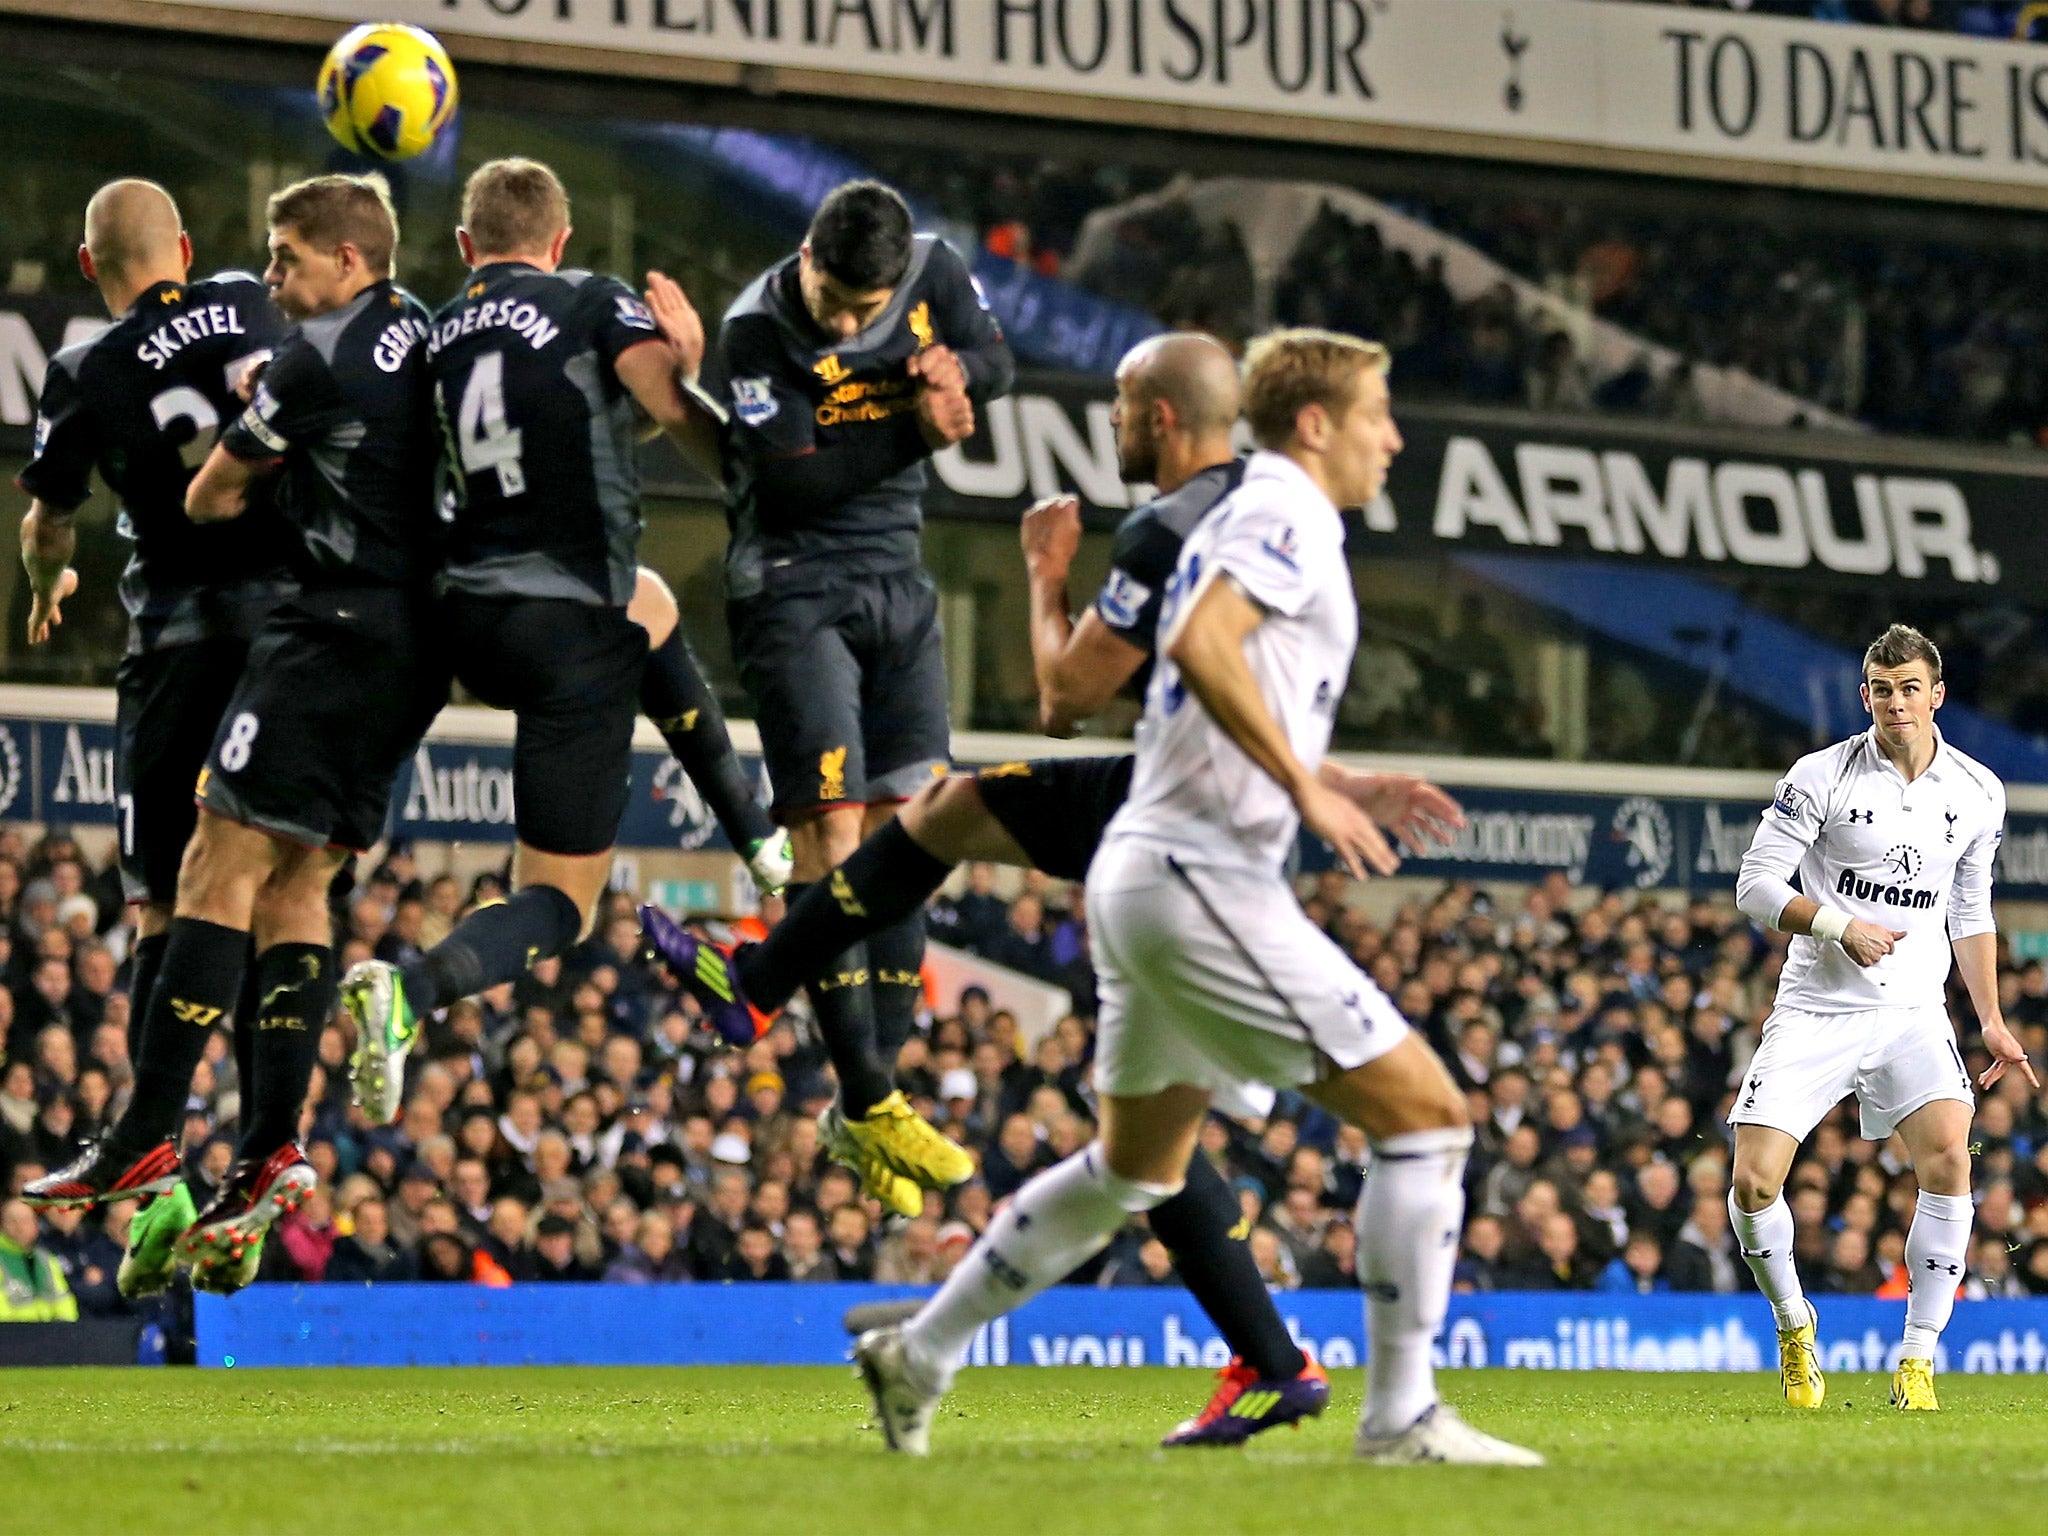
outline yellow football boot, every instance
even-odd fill
[[[836,1101],[820,1116],[818,1124],[822,1144],[829,1158],[853,1171],[859,1179],[863,1193],[881,1203],[886,1210],[907,1218],[915,1218],[923,1212],[924,1191],[917,1182],[898,1173],[869,1141],[856,1137]]]
[[[877,1102],[859,1120],[839,1116],[845,1136],[866,1149],[897,1174],[927,1189],[942,1191],[968,1181],[977,1167],[969,1152],[943,1135],[912,1109],[900,1089]]]
[[[1790,1407],[1818,1410],[1825,1402],[1826,1386],[1816,1342],[1817,1314],[1808,1302],[1809,1321],[1800,1327],[1777,1330],[1781,1361],[1781,1382],[1784,1399]]]
[[[1932,1363],[1925,1359],[1903,1358],[1893,1376],[1890,1389],[1891,1406],[1908,1411],[1938,1411],[1939,1405],[1936,1396]]]

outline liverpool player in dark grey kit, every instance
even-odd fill
[[[73,512],[86,498],[95,468],[121,501],[121,530],[136,546],[120,585],[131,628],[117,678],[116,781],[122,873],[128,899],[138,907],[131,1054],[139,1063],[152,1053],[143,1023],[166,945],[182,856],[195,824],[193,789],[253,637],[269,608],[290,588],[282,526],[263,495],[234,529],[198,528],[185,515],[186,486],[225,423],[243,409],[234,385],[277,344],[287,326],[255,276],[233,272],[189,282],[192,251],[172,198],[153,182],[121,179],[100,189],[89,203],[80,264],[116,318],[110,329],[53,357],[45,379],[32,460],[19,479],[33,499],[22,527],[23,556],[33,595],[28,639],[42,644],[62,619],[62,602],[75,589]],[[35,1204],[78,1204],[174,1187],[178,1156],[167,1133],[116,1165],[106,1157],[50,1176],[27,1194]]]
[[[199,822],[180,874],[176,907],[132,1102],[103,1147],[110,1162],[165,1139],[176,1123],[210,1023],[234,1005],[252,932],[256,953],[253,1070],[236,1162],[175,1253],[223,1290],[246,1279],[245,1259],[266,1229],[317,1181],[295,1141],[321,1028],[332,1012],[336,993],[328,889],[344,858],[380,836],[395,776],[447,695],[447,675],[427,634],[427,582],[434,568],[433,435],[420,352],[429,314],[389,278],[398,232],[382,180],[326,175],[289,187],[270,201],[270,285],[282,310],[300,321],[255,383],[247,410],[231,424],[187,491],[187,512],[196,523],[224,523],[244,516],[252,489],[273,475],[300,590],[277,606],[255,642],[197,783]]]
[[[916,235],[902,198],[877,182],[851,182],[823,200],[800,251],[759,276],[729,308],[704,373],[705,389],[730,412],[723,457],[732,540],[727,555],[728,616],[741,677],[754,702],[778,817],[793,830],[796,893],[825,876],[950,761],[948,703],[935,588],[920,563],[924,459],[972,434],[975,403],[1008,392],[1015,374],[1008,347],[960,259],[937,238]],[[940,1189],[969,1177],[972,1161],[919,1118],[892,1088],[887,1065],[908,1033],[921,992],[922,912],[911,910],[807,979],[839,1080],[840,1100],[820,1124],[830,1150],[896,1209],[914,1215],[922,1200],[910,1182]]]
[[[1022,531],[1032,597],[1032,641],[1044,726],[1063,736],[1121,692],[1141,692],[1151,668],[1161,596],[1187,534],[1242,478],[1230,443],[1240,398],[1235,363],[1212,338],[1180,334],[1142,342],[1119,363],[1115,408],[1120,471],[1127,481],[1154,483],[1163,494],[1133,510],[1116,532],[1108,578],[1078,623],[1070,617],[1066,578],[1081,532],[1074,499],[1052,498],[1027,512]],[[1011,763],[929,785],[893,821],[867,840],[827,883],[811,888],[764,942],[726,956],[679,929],[653,908],[642,911],[657,953],[713,1009],[777,1009],[824,959],[929,898],[959,861],[982,858],[1080,880],[1110,819],[1128,794],[1133,757],[1124,754]],[[1178,1273],[1231,1343],[1236,1357],[1206,1409],[1168,1435],[1167,1445],[1231,1443],[1321,1410],[1329,1389],[1322,1372],[1304,1359],[1275,1310],[1244,1244],[1232,1235],[1240,1219],[1235,1197],[1216,1171],[1198,1158],[1182,1191],[1150,1213],[1151,1227],[1172,1252]],[[1412,843],[1434,838],[1457,820],[1457,806],[1440,792],[1400,775],[1373,778],[1330,768],[1352,780],[1370,808]]]
[[[460,294],[436,315],[425,347],[441,435],[441,475],[450,523],[437,614],[456,675],[482,701],[517,713],[514,772],[518,843],[512,897],[473,913],[404,972],[374,960],[351,971],[341,995],[359,1031],[353,1083],[358,1104],[379,1125],[395,1119],[403,1096],[402,1066],[425,1015],[566,949],[586,927],[611,870],[611,847],[628,797],[631,737],[649,661],[649,633],[628,615],[636,589],[640,513],[635,451],[641,418],[650,419],[694,455],[709,447],[715,414],[685,390],[700,361],[673,348],[638,295],[617,279],[558,268],[571,232],[567,194],[553,172],[535,161],[512,159],[484,164],[466,184],[459,241],[473,275]]]

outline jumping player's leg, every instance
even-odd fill
[[[213,1028],[233,1017],[248,961],[249,934],[257,894],[279,855],[280,845],[274,836],[203,807],[181,869],[173,919],[167,930],[159,977],[141,1029],[146,1054],[136,1062],[135,1093],[108,1140],[124,1151],[140,1151],[174,1135],[196,1069]]]
[[[838,1082],[842,1110],[857,1119],[893,1091],[893,1074],[878,1048],[869,952],[863,935],[834,948],[812,949],[806,958],[813,963],[798,975],[809,994]],[[792,810],[788,814],[794,871],[787,893],[793,907],[832,897],[831,873],[860,845],[865,809],[857,804],[836,803]]]
[[[922,571],[884,577],[873,584],[865,619],[851,634],[862,668],[861,731],[865,766],[863,834],[872,835],[894,816],[902,803],[945,775],[951,763],[949,696],[935,585]],[[914,1027],[923,996],[922,973],[926,936],[924,909],[919,904],[870,935],[868,943],[879,1057],[891,1070]]]
[[[352,1076],[356,1102],[378,1125],[393,1122],[402,1104],[404,1063],[428,1014],[526,973],[535,963],[565,951],[587,930],[611,873],[612,847],[630,795],[631,741],[646,653],[646,633],[620,609],[592,607],[561,599],[487,599],[452,594],[442,605],[437,619],[457,674],[482,700],[517,713],[513,768],[517,845],[511,896],[471,912],[443,940],[402,970],[378,961],[364,961],[344,978],[340,996],[359,1034]]]
[[[788,880],[784,836],[755,797],[753,787],[732,743],[723,711],[682,632],[675,595],[657,573],[640,566],[627,616],[647,631],[649,652],[639,694],[640,709],[659,729],[673,754],[760,885],[775,890]]]
[[[262,1160],[298,1138],[299,1121],[322,1031],[335,1011],[339,980],[335,966],[329,890],[347,855],[341,848],[306,849],[289,848],[258,895],[254,916],[256,1012],[250,1021],[254,1042],[252,1109],[246,1113],[237,1158]]]
[[[902,805],[896,816],[877,816],[875,829],[823,879],[797,878],[801,893],[794,895],[783,918],[760,943],[739,947],[729,963],[746,1000],[765,1014],[777,1013],[809,979],[828,972],[846,950],[922,909],[960,861],[981,860],[1030,869],[1030,857],[984,804],[975,777],[956,775],[931,783]],[[801,867],[807,873],[817,862],[808,856]]]

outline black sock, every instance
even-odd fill
[[[254,1041],[254,1072],[244,1097],[243,1134],[236,1156],[260,1162],[297,1137],[300,1116],[317,1056],[321,1032],[332,1013],[339,988],[330,947],[306,943],[278,943],[265,950],[254,962],[260,1003],[249,1025]]]
[[[661,645],[651,649],[643,672],[640,696],[641,710],[652,720],[733,845],[742,855],[754,844],[773,835],[776,827],[755,796],[753,786],[730,740],[725,717],[678,625]]]
[[[923,998],[922,968],[927,934],[923,909],[918,908],[902,919],[871,935],[867,943],[872,970],[878,1054],[893,1076],[894,1066],[905,1043],[915,1027],[918,1008]]]
[[[893,1090],[892,1075],[879,1055],[868,956],[865,944],[855,944],[824,962],[805,982],[821,1034],[838,1079],[843,1112],[856,1119]],[[790,888],[797,899],[814,887],[800,883]]]
[[[1176,1271],[1235,1353],[1265,1379],[1290,1379],[1306,1367],[1306,1359],[1289,1334],[1259,1274],[1246,1242],[1233,1234],[1243,1220],[1239,1204],[1227,1181],[1202,1154],[1191,1159],[1182,1191],[1148,1213],[1152,1230],[1170,1251]]]
[[[144,1056],[137,1062],[134,1096],[111,1138],[127,1151],[143,1151],[176,1133],[195,1072],[213,1028],[227,1022],[239,994],[246,966],[249,937],[244,931],[193,918],[174,918],[169,928],[159,976],[143,1027]]]
[[[781,1007],[804,981],[826,970],[843,950],[917,912],[948,876],[952,868],[923,849],[895,819],[868,837],[828,879],[804,886],[790,886],[788,913],[762,943],[741,949],[736,961],[741,984],[754,1004],[772,1010]],[[922,916],[917,947],[922,954]]]
[[[129,1057],[131,1066],[140,1060],[143,1052],[144,1025],[149,1005],[161,968],[168,937],[168,933],[139,938],[134,949],[134,959],[129,990],[130,1014],[128,1037]]]
[[[523,975],[538,961],[558,954],[576,942],[582,927],[582,914],[567,893],[549,885],[533,885],[516,892],[504,901],[480,908],[458,924],[449,936],[401,973],[406,999],[418,1017]]]
[[[257,1021],[262,982],[252,944],[234,1014],[231,1041],[238,1081],[238,1132],[246,1136],[254,1107]]]

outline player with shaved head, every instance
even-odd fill
[[[134,545],[119,591],[130,618],[128,642],[117,676],[116,787],[122,873],[128,900],[139,907],[133,994],[138,1065],[159,1055],[141,1024],[164,956],[181,860],[195,824],[194,788],[253,639],[270,611],[291,589],[284,527],[266,491],[252,496],[246,516],[231,525],[200,526],[186,516],[186,488],[221,432],[244,409],[235,385],[279,343],[288,328],[260,280],[240,271],[191,282],[192,249],[174,200],[156,183],[126,178],[103,186],[88,204],[79,263],[115,318],[110,329],[53,357],[41,397],[32,459],[19,481],[33,499],[20,531],[32,598],[28,639],[42,645],[62,622],[64,601],[76,590],[74,512],[86,500],[94,470],[121,501],[120,530]],[[35,1204],[83,1204],[173,1189],[180,1165],[168,1136],[56,1172],[27,1192]],[[122,1290],[158,1288],[169,1279],[168,1264],[150,1263],[139,1281],[132,1262],[123,1266]],[[131,1260],[159,1229],[153,1205],[131,1227]],[[190,1019],[201,1031],[226,1018],[226,1008]]]
[[[1032,643],[1045,729],[1064,736],[1123,692],[1141,696],[1152,667],[1160,600],[1186,537],[1242,480],[1244,468],[1231,443],[1241,401],[1237,363],[1220,343],[1202,334],[1180,333],[1149,338],[1119,363],[1114,419],[1122,478],[1160,491],[1129,514],[1116,533],[1109,576],[1078,622],[1071,617],[1066,580],[1082,534],[1078,501],[1065,495],[1039,502],[1024,515],[1022,537],[1031,591]],[[824,881],[807,890],[765,942],[727,956],[648,907],[642,914],[657,951],[710,1009],[771,1014],[828,958],[922,905],[961,860],[989,860],[1079,881],[1131,786],[1133,757],[1118,755],[1050,757],[945,778],[923,790]],[[1199,1158],[1180,1194],[1151,1211],[1152,1228],[1173,1253],[1176,1271],[1232,1344],[1235,1357],[1206,1410],[1169,1434],[1167,1445],[1229,1443],[1321,1411],[1329,1390],[1322,1371],[1302,1355],[1270,1301],[1241,1236],[1237,1201],[1220,1174]],[[1325,770],[1409,841],[1424,841],[1457,822],[1458,809],[1443,793],[1404,775],[1359,775],[1330,764]],[[884,1039],[880,1062],[892,1063],[902,1040]]]

